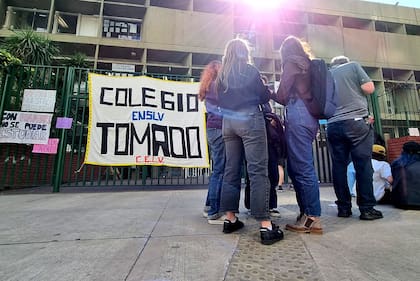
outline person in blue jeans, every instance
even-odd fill
[[[279,171],[278,167],[280,162],[286,156],[286,147],[283,126],[278,116],[273,112],[269,103],[263,105],[263,110],[266,123],[268,150],[268,175],[270,183],[270,188],[269,211],[271,217],[281,217],[280,213],[277,209],[278,206],[277,201],[277,188],[279,181]],[[245,193],[244,204],[247,209],[250,209],[250,183],[248,174],[246,174],[245,185]]]
[[[349,188],[350,193],[352,197],[355,197],[356,195],[356,171],[355,171],[353,162],[350,162],[347,167],[347,181]]]
[[[373,93],[375,89],[374,84],[358,62],[350,62],[348,58],[344,56],[336,56],[331,61],[331,72],[335,81],[337,96],[337,109],[334,115],[328,119],[327,128],[327,138],[332,160],[332,168],[334,188],[337,199],[338,217],[342,217],[346,218],[352,216],[352,202],[346,175],[350,156],[356,172],[356,196],[360,214],[359,218],[362,220],[375,220],[383,217],[382,213],[374,208],[376,201],[374,196],[372,178],[373,174],[372,161],[372,148],[374,141],[374,131],[372,123],[369,117],[367,96]]]
[[[304,100],[311,98],[310,89],[310,61],[311,55],[304,42],[293,36],[289,36],[282,43],[280,50],[282,65],[282,74],[280,84],[276,95],[273,95],[273,99],[281,104],[285,105],[285,134],[287,146],[287,164],[288,174],[292,181],[296,193],[296,197],[299,208],[299,214],[295,223],[287,224],[286,229],[292,231],[302,233],[306,233],[323,234],[320,218],[321,213],[319,185],[313,161],[312,144],[316,137],[319,127],[318,120],[311,115],[306,106]]]
[[[212,172],[209,181],[205,208],[204,212],[209,224],[223,224],[224,218],[219,211],[220,205],[220,196],[224,170],[225,166],[225,147],[222,135],[222,116],[217,104],[218,104],[218,96],[216,91],[215,80],[221,65],[220,61],[215,60],[207,64],[202,73],[200,79],[199,99],[205,102],[207,113],[206,127],[207,131],[207,140],[210,150],[212,162]]]
[[[269,195],[270,185],[268,177],[268,152],[265,122],[261,104],[269,102],[269,90],[263,83],[258,69],[250,63],[250,52],[247,42],[241,39],[233,39],[227,43],[222,63],[217,80],[217,89],[220,107],[223,114],[223,124],[222,129],[226,152],[226,161],[222,189],[220,210],[225,212],[226,216],[223,227],[223,233],[231,233],[240,229],[245,225],[235,216],[239,209],[239,204],[241,188],[241,170],[244,153],[247,164],[247,169],[250,179],[250,199],[251,215],[261,224],[260,231],[261,243],[267,245],[272,244],[283,239],[283,232],[276,225],[271,222],[269,212]]]

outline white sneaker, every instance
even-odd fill
[[[203,210],[203,213],[202,214],[204,218],[208,218],[208,211],[209,211],[211,207],[209,206],[205,206]]]
[[[220,225],[224,224],[224,222],[226,218],[226,216],[224,215],[220,216],[219,218],[215,219],[208,219],[208,222],[209,224]]]
[[[273,217],[281,217],[281,216],[280,212],[276,209],[270,209],[269,212],[270,216]]]

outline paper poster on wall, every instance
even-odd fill
[[[43,112],[54,112],[54,110],[56,99],[56,90],[29,89],[25,89],[24,92],[22,106],[21,111]]]
[[[409,136],[420,136],[420,133],[418,128],[408,128],[409,132]]]
[[[32,152],[34,153],[49,154],[57,154],[59,139],[57,138],[52,138],[48,140],[47,144],[34,144]]]
[[[199,83],[181,82],[158,79],[143,76],[139,77],[116,77],[89,73],[89,118],[87,147],[85,159],[85,164],[121,166],[130,165],[159,165],[179,167],[209,167],[209,161],[206,137],[204,103],[198,100]]]
[[[135,65],[126,64],[112,63],[112,71],[116,71],[129,72],[135,72]]]
[[[2,118],[0,130],[0,143],[11,143],[34,144],[47,144],[49,138],[52,116],[52,114],[44,113],[23,112],[11,111],[4,111]]]
[[[56,128],[65,129],[69,129],[73,126],[72,125],[73,118],[63,117],[57,117],[56,124]]]
[[[280,83],[279,81],[274,81],[274,86],[273,84],[274,89],[274,93],[277,93]]]

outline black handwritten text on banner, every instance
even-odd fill
[[[87,150],[85,164],[104,165],[160,165],[184,167],[209,167],[205,128],[205,111],[203,103],[198,101],[198,83],[177,82],[151,78],[145,76],[137,77],[115,77],[90,73],[89,78],[89,124]]]
[[[0,143],[11,143],[34,144],[47,144],[48,142],[52,118],[52,114],[46,113],[23,112],[15,111],[4,111],[3,113],[0,130]]]

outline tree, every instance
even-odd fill
[[[67,61],[65,63],[66,65],[71,66],[82,68],[89,68],[91,67],[91,63],[88,61],[87,60],[87,55],[83,53],[77,52],[75,54],[71,55]]]
[[[59,55],[59,50],[52,41],[42,34],[36,32],[32,30],[20,30],[15,32],[15,34],[5,39],[4,48],[14,56],[18,58],[25,64],[44,65],[48,65],[52,63],[53,57]]]
[[[13,65],[17,65],[21,64],[21,60],[17,58],[4,49],[0,49],[0,70],[6,69],[9,66]]]

